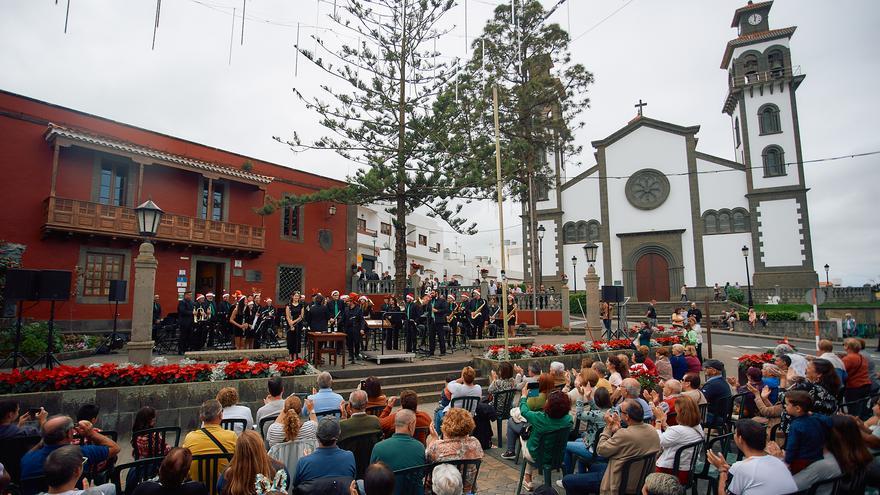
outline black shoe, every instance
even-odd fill
[[[500,455],[502,459],[506,459],[508,460],[515,459],[516,455],[515,453],[510,451],[507,451]]]

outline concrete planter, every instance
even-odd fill
[[[198,427],[198,410],[202,402],[215,397],[220,388],[231,387],[238,389],[240,403],[255,410],[262,406],[267,393],[266,386],[267,378],[250,379],[121,387],[59,391],[5,395],[2,399],[18,401],[22,410],[32,407],[43,407],[52,414],[66,414],[74,418],[79,407],[84,404],[96,404],[101,408],[99,428],[124,433],[130,432],[135,414],[143,406],[151,406],[157,410],[157,426],[180,426],[184,432]],[[300,392],[310,392],[316,381],[316,375],[282,376],[285,393]]]
[[[481,356],[486,353],[491,346],[504,346],[504,338],[496,338],[494,339],[473,339],[469,341],[473,356]],[[520,345],[518,346],[529,347],[533,345],[535,341],[535,337],[512,337],[508,339],[508,345],[513,346]]]

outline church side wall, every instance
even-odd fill
[[[608,179],[609,222],[611,230],[612,276],[614,281],[623,281],[621,245],[617,233],[626,233],[684,229],[681,235],[681,246],[684,270],[684,282],[689,285],[696,284],[695,258],[693,244],[693,230],[691,220],[688,175],[669,175],[687,173],[687,150],[684,136],[673,134],[643,126],[606,148],[607,172],[609,176],[629,176],[645,168],[655,169],[667,175],[670,185],[669,197],[658,207],[651,210],[641,210],[631,205],[626,197],[625,190],[627,181],[622,179]]]
[[[595,220],[601,222],[601,212],[598,173],[574,183],[562,191],[562,223]],[[587,265],[583,248],[583,243],[563,244],[562,262],[565,273],[570,281],[568,286],[574,289],[574,276],[578,277],[577,286],[578,290],[585,290],[584,277],[586,273]],[[598,276],[603,277],[602,242],[595,242],[599,246],[597,260],[595,266]],[[572,256],[576,256],[578,260],[576,268],[572,268],[571,261]],[[611,284],[611,282],[600,279],[600,284]],[[599,229],[605,229],[606,225],[601,225]],[[561,235],[558,240],[562,241]]]
[[[744,288],[746,284],[745,264],[741,251],[742,245],[751,246],[751,232],[740,233],[719,235],[708,235],[703,237],[704,254],[706,273],[706,285],[711,286],[717,283],[723,287],[726,281],[734,284],[738,281]],[[754,269],[752,255],[749,259],[749,273],[753,273]],[[755,251],[750,248],[751,253]]]
[[[701,214],[711,209],[716,210],[724,208],[731,209],[738,207],[748,209],[749,205],[745,196],[747,192],[746,176],[744,172],[706,161],[698,158],[697,163],[700,200],[700,210]],[[709,173],[716,171],[720,173]]]

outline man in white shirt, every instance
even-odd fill
[[[719,472],[717,493],[725,493],[728,477],[728,472],[731,479],[730,485],[726,488],[726,492],[735,495],[776,495],[796,492],[798,488],[786,465],[782,460],[767,454],[764,450],[766,446],[766,435],[765,426],[749,419],[743,419],[736,422],[734,438],[736,445],[744,455],[744,459],[729,466],[723,456],[711,451],[707,452],[707,459]]]
[[[270,378],[267,383],[268,394],[264,401],[264,406],[260,407],[257,412],[255,422],[255,427],[259,428],[260,421],[264,418],[279,415],[284,406],[283,393],[283,383],[281,377],[276,376]],[[261,432],[265,437],[265,432]]]
[[[819,341],[817,353],[818,358],[827,360],[837,369],[845,371],[845,366],[841,359],[833,351],[833,343],[826,339],[824,339]],[[808,359],[816,359],[809,356]]]

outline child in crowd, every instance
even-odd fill
[[[831,421],[827,416],[811,413],[812,399],[807,391],[798,390],[787,392],[785,396],[785,409],[788,415],[792,418],[787,436],[784,459],[792,474],[796,474],[812,463],[823,458],[823,448],[828,431],[831,426]]]

